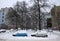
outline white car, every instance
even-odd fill
[[[31,34],[32,37],[48,37],[47,33],[44,31],[38,31],[35,33]]]
[[[1,29],[0,32],[1,33],[3,33],[7,31],[5,29]]]

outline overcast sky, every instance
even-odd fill
[[[12,7],[17,1],[25,1],[29,3],[29,0],[0,0],[0,8],[8,7]],[[50,3],[57,4],[55,5],[60,5],[60,0],[50,0]],[[30,4],[31,4],[31,3],[30,2]]]

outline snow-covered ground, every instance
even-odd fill
[[[52,31],[55,33],[60,34],[60,31]]]
[[[43,33],[41,32],[49,34],[47,35],[49,36],[44,38],[42,37],[32,37],[31,34],[34,33],[35,33],[35,31],[29,30],[25,31],[27,30],[20,30],[16,32],[15,30],[8,30],[4,33],[0,33],[0,41],[4,41],[5,38],[5,41],[20,41],[18,40],[25,41],[33,41],[46,40],[50,40],[51,39],[52,40],[58,38],[58,35],[56,35],[51,32],[46,32],[45,30],[39,31],[40,30],[36,31],[39,33]],[[26,31],[28,34],[28,36],[26,37],[16,37],[12,36],[14,33],[21,32],[19,31],[24,32]]]

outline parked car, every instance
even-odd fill
[[[48,37],[47,33],[44,31],[38,31],[35,33],[31,34],[32,37]]]
[[[3,33],[7,31],[5,29],[1,29],[0,32],[1,33]]]
[[[48,37],[48,35],[46,34],[33,34],[30,36],[37,37]]]
[[[13,36],[23,36],[23,37],[28,35],[26,34],[28,33],[15,33],[17,34],[13,34]]]
[[[24,31],[17,31],[17,32],[12,35],[14,36],[23,37],[28,36],[26,32]]]

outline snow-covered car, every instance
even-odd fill
[[[31,34],[32,37],[48,37],[47,33],[44,31],[38,31],[35,33]]]
[[[44,34],[40,34],[36,33],[38,34],[33,34],[30,36],[39,37],[48,37],[48,35],[43,33]]]
[[[24,30],[20,30],[22,31],[17,31],[17,32],[12,35],[14,36],[23,37],[28,36],[27,32]]]
[[[0,32],[1,33],[3,33],[7,31],[5,29],[1,29]]]

